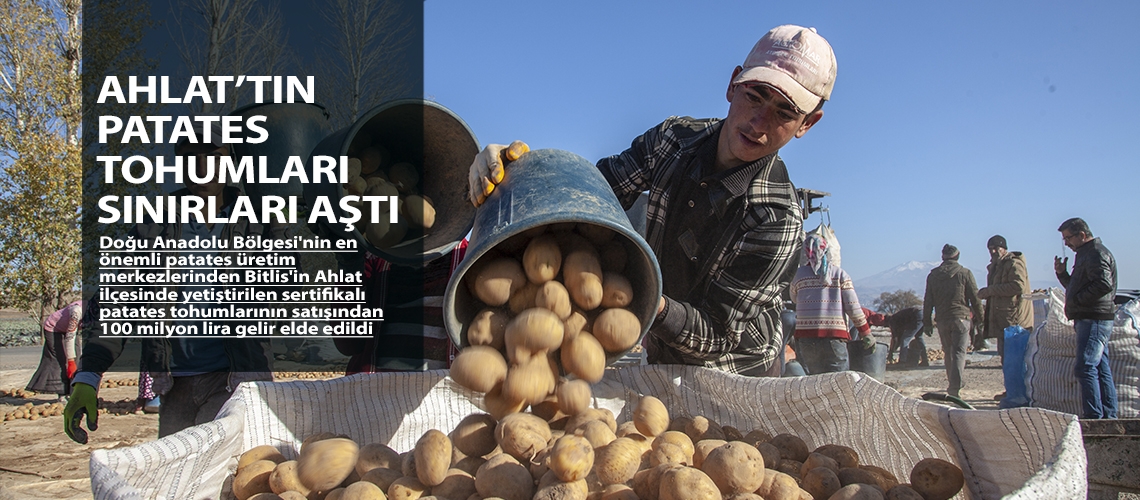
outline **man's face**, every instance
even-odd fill
[[[992,260],[998,260],[1004,257],[1008,253],[1007,249],[999,247],[988,247],[989,254],[991,255]]]
[[[730,168],[752,162],[776,152],[794,137],[802,137],[822,116],[822,110],[809,114],[802,113],[776,89],[764,84],[746,82],[729,86],[726,96],[731,104],[719,139],[717,159],[719,167]],[[734,72],[733,79],[742,69],[738,67]]]
[[[220,157],[229,155],[228,146],[216,146],[212,144],[185,144],[180,146],[176,154],[183,157],[184,164],[188,166],[193,164],[198,177],[204,177],[208,170],[207,165],[208,157],[214,157],[213,161],[215,165],[213,180],[203,183],[195,183],[187,176],[185,183],[191,194],[202,197],[221,195],[226,185],[218,180],[218,166]]]
[[[1064,244],[1069,248],[1074,251],[1081,246],[1087,241],[1086,235],[1083,231],[1075,232],[1075,233],[1064,229],[1061,233]]]

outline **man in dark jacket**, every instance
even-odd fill
[[[981,338],[997,338],[998,352],[1004,362],[1004,331],[1007,327],[1017,325],[1032,331],[1034,321],[1031,301],[1022,296],[1031,292],[1025,257],[1021,252],[1008,251],[1006,239],[999,234],[988,239],[987,248],[991,256],[991,261],[987,268],[987,286],[978,290],[978,298],[986,300],[985,321]],[[974,344],[976,351],[978,342]]]
[[[971,271],[958,263],[959,252],[956,247],[946,244],[942,250],[943,263],[932,270],[928,276],[924,298],[923,324],[926,335],[933,335],[932,311],[937,309],[937,327],[941,340],[947,374],[949,381],[948,394],[957,397],[963,384],[962,377],[965,365],[965,357],[971,325],[971,311],[973,315],[973,321],[982,321],[983,314],[977,294],[976,282]]]
[[[893,359],[895,351],[899,352],[899,365],[908,368],[919,366],[929,366],[929,360],[924,341],[921,334],[923,325],[922,318],[922,311],[916,307],[908,307],[888,316],[886,321],[890,329],[892,338],[887,360]]]
[[[1077,337],[1077,361],[1075,371],[1080,386],[1083,419],[1117,418],[1116,392],[1106,350],[1112,330],[1115,311],[1114,298],[1117,286],[1117,273],[1114,257],[1098,238],[1094,238],[1086,222],[1079,218],[1072,218],[1065,221],[1058,229],[1065,245],[1076,253],[1071,275],[1067,270],[1068,258],[1055,257],[1054,264],[1056,275],[1066,290],[1065,314],[1073,322]]]

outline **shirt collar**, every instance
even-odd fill
[[[744,194],[758,173],[767,166],[771,164],[778,152],[775,152],[753,162],[735,167],[726,171],[718,172],[703,177],[703,181],[719,183],[732,199]],[[703,169],[702,173],[712,171],[715,167],[717,149],[720,133],[722,129],[718,127],[717,131],[710,135],[698,149],[695,156],[700,160]]]

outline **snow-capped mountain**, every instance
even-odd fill
[[[926,279],[931,269],[940,265],[942,261],[910,261],[874,275],[862,278],[854,278],[855,289],[861,303],[867,306],[883,292],[892,292],[898,290],[913,290],[920,298],[924,295]],[[986,270],[971,269],[976,281],[981,286],[985,286]]]

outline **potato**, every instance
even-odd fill
[[[761,486],[754,492],[767,500],[798,500],[802,491],[793,477],[785,473],[772,470],[766,470],[764,479]]]
[[[485,498],[494,497],[506,500],[530,500],[535,492],[534,481],[529,471],[511,456],[506,454],[502,454],[491,458],[475,473],[475,485],[478,493]]]
[[[833,444],[828,444],[818,447],[814,452],[831,458],[837,462],[839,468],[852,467],[859,467],[859,454],[852,448],[845,446]]]
[[[757,445],[757,448],[765,458],[765,467],[769,469],[776,469],[780,463],[782,459],[781,451],[769,442],[762,442]]]
[[[481,345],[465,347],[453,360],[450,370],[450,376],[457,384],[477,392],[488,392],[498,384],[504,381],[508,373],[506,361],[498,351],[489,346]]]
[[[763,457],[755,447],[747,443],[734,441],[712,450],[703,462],[701,469],[708,475],[723,493],[730,494],[753,492],[760,486],[763,481],[765,473],[764,461]]]
[[[381,443],[370,443],[360,448],[359,455],[354,468],[358,475],[362,476],[372,469],[380,467],[389,468],[398,468],[400,464],[400,458],[399,454],[386,445]]]
[[[616,431],[617,427],[616,421],[611,411],[607,409],[593,408],[588,408],[582,412],[571,417],[565,428],[565,433],[572,433],[580,426],[591,420],[599,420],[604,422],[611,431]]]
[[[964,475],[959,467],[947,461],[935,458],[926,458],[917,463],[912,470],[910,476],[910,486],[927,500],[946,500],[957,494],[964,485]]]
[[[344,493],[345,487],[338,487],[329,491],[324,494],[324,500],[341,500]]]
[[[633,421],[639,433],[648,437],[654,437],[665,432],[668,428],[669,424],[669,416],[668,411],[664,404],[656,397],[646,395],[641,397],[633,413]]]
[[[898,484],[889,490],[888,490],[885,496],[885,500],[925,500],[922,495],[915,490],[908,484]]]
[[[589,441],[583,437],[574,435],[566,435],[556,440],[547,457],[547,466],[562,482],[574,482],[585,478],[592,468],[594,463],[594,450]]]
[[[859,468],[877,474],[882,482],[879,484],[884,487],[884,490],[888,490],[899,484],[896,476],[890,472],[883,468],[871,465],[860,465]]]
[[[351,177],[349,182],[341,185],[346,195],[355,195],[357,196],[364,195],[367,188],[367,181],[360,177]]]
[[[512,294],[508,302],[508,307],[511,314],[516,315],[527,309],[535,307],[535,297],[539,289],[539,285],[528,282]]]
[[[845,486],[851,484],[867,484],[877,486],[884,492],[890,488],[881,476],[874,472],[860,468],[851,467],[842,468],[837,472],[841,483]]]
[[[618,425],[618,429],[615,433],[617,437],[623,437],[628,435],[632,435],[636,434],[644,437],[644,435],[640,434],[636,428],[635,422],[631,421],[625,421]]]
[[[713,450],[723,445],[727,444],[728,441],[716,439],[706,439],[698,442],[694,445],[693,462],[693,466],[697,468],[702,468],[702,465],[705,459]]]
[[[630,438],[618,438],[607,445],[595,450],[595,471],[601,484],[605,485],[628,482],[640,467],[642,451],[640,446]]]
[[[261,460],[269,460],[278,464],[287,460],[278,449],[270,445],[261,445],[250,449],[240,455],[235,473],[240,473],[244,467],[254,462]]]
[[[767,432],[761,429],[754,429],[746,433],[743,440],[755,446],[759,449],[759,443],[765,443],[771,440],[772,436]]]
[[[611,431],[606,423],[600,420],[590,420],[577,425],[573,432],[573,434],[582,436],[596,449],[607,445],[618,437]]]
[[[682,467],[674,464],[664,464],[638,471],[630,482],[630,485],[640,500],[659,500],[660,481],[663,474],[670,470]]]
[[[453,446],[467,456],[474,456],[479,457],[490,453],[497,445],[495,434],[496,421],[490,414],[474,413],[466,417],[459,422],[451,433]]]
[[[368,226],[365,234],[367,241],[377,248],[383,249],[388,248],[402,241],[407,232],[407,223],[402,220],[392,225],[387,218],[381,218],[379,222],[373,223]]]
[[[481,466],[488,460],[482,457],[470,456],[464,458],[453,465],[453,469],[461,470],[473,476],[474,476],[480,466]]]
[[[304,454],[307,448],[313,443],[326,439],[337,437],[340,437],[334,433],[328,432],[322,432],[313,434],[303,439],[299,454]]]
[[[727,441],[745,441],[744,436],[737,428],[730,426],[722,426],[722,431],[724,434],[724,439]],[[756,445],[753,443],[747,443],[754,446]]]
[[[473,494],[477,493],[475,485],[475,479],[473,475],[462,470],[453,468],[449,470],[444,480],[438,485],[432,487],[431,492],[433,496],[451,499],[465,499]]]
[[[255,494],[246,500],[280,500],[281,498],[280,496],[274,493],[270,492],[264,492]]]
[[[624,484],[615,484],[606,486],[603,490],[596,492],[596,497],[590,497],[591,499],[596,498],[596,500],[639,500],[639,498],[631,487]]]
[[[690,437],[685,433],[677,431],[667,431],[653,438],[652,449],[655,449],[661,445],[667,443],[676,445],[681,447],[690,458],[686,463],[692,463],[691,458],[695,451],[695,447]]]
[[[541,402],[553,393],[556,386],[557,374],[553,372],[555,368],[545,353],[534,356],[524,363],[513,365],[508,372],[502,384],[503,395],[510,400],[520,400],[527,404],[533,404]]]
[[[575,304],[588,311],[597,308],[601,303],[603,290],[602,283],[602,272],[597,253],[591,248],[582,248],[572,251],[567,254],[563,262],[563,273],[565,284]]]
[[[827,467],[817,467],[807,471],[802,476],[802,488],[810,493],[815,500],[827,500],[843,486],[838,477],[836,471]]]
[[[382,164],[387,162],[389,158],[387,150],[382,146],[377,145],[364,148],[360,152],[359,158],[361,165],[361,175],[369,175],[376,171]]]
[[[602,344],[590,333],[582,331],[575,337],[565,342],[560,350],[560,358],[563,369],[578,378],[590,383],[595,383],[601,380],[604,374],[606,357]]]
[[[584,331],[589,323],[589,320],[582,311],[576,309],[572,309],[570,316],[564,319],[564,343],[575,338],[580,332]]]
[[[604,272],[602,279],[603,294],[600,306],[604,308],[623,308],[627,306],[632,302],[633,296],[632,286],[627,278],[618,273],[608,272]]]
[[[500,419],[495,430],[496,440],[505,453],[522,462],[527,462],[545,448],[552,436],[548,424],[540,418],[526,413],[513,413]]]
[[[270,476],[278,464],[270,460],[259,460],[248,464],[239,472],[234,476],[232,487],[235,497],[239,500],[245,500],[258,493],[267,492],[272,492],[270,485]]]
[[[566,415],[574,415],[583,411],[589,407],[592,398],[592,394],[589,383],[583,380],[568,380],[559,384],[556,389],[556,396],[559,410]]]
[[[330,438],[311,443],[299,456],[298,461],[297,473],[301,483],[311,490],[329,490],[337,486],[353,472],[359,453],[359,446],[350,439],[342,438]]]
[[[682,467],[668,470],[662,474],[659,490],[659,500],[721,500],[722,496],[717,486],[707,474],[698,469],[690,467]]]
[[[341,496],[341,500],[387,500],[387,495],[378,486],[369,482],[359,481],[346,486]]]
[[[489,306],[500,306],[507,303],[513,293],[520,289],[527,282],[520,263],[512,258],[502,257],[488,262],[479,272],[475,279],[475,290],[478,299]]]
[[[297,491],[289,490],[279,494],[279,498],[282,500],[308,500],[308,496]]]
[[[724,498],[724,500],[765,500],[764,498],[754,493],[748,492],[750,493],[741,493],[730,495]],[[810,496],[809,499],[804,500],[810,500]]]
[[[533,352],[558,349],[562,345],[564,328],[562,321],[554,312],[544,308],[535,307],[523,311],[508,323],[505,333],[505,343],[508,351],[515,346],[523,347]]]
[[[348,178],[356,177],[360,177],[361,175],[362,164],[360,159],[356,158],[350,158],[347,160],[348,174]]]
[[[542,284],[554,279],[562,268],[562,254],[553,236],[543,235],[531,240],[523,254],[523,269],[530,282],[537,284]]]
[[[539,482],[538,489],[533,498],[535,500],[587,500],[588,488],[586,480],[582,479],[571,482],[564,482],[558,481],[556,477],[549,473]]]
[[[417,477],[415,467],[414,450],[401,454],[401,470],[405,476],[412,477]]]
[[[690,419],[685,427],[684,431],[694,443],[695,442],[705,439],[725,439],[724,433],[718,424],[710,419],[702,416],[695,416]]]
[[[542,401],[531,405],[529,412],[545,420],[549,423],[553,419],[566,415],[560,414],[556,392]]]
[[[569,318],[571,313],[571,307],[570,298],[566,289],[560,282],[552,280],[541,284],[535,295],[535,306],[541,308],[547,309],[555,313],[561,321]]]
[[[426,486],[421,483],[413,476],[404,476],[393,481],[387,492],[388,500],[415,500],[424,496],[428,489]]]
[[[497,309],[488,308],[478,312],[468,327],[467,336],[468,343],[473,346],[482,345],[490,346],[496,350],[502,350],[506,344],[504,340],[506,327],[510,319],[509,315],[505,312]]]
[[[376,176],[365,179],[366,185],[364,194],[368,196],[398,196],[398,192],[397,188],[382,177]],[[389,202],[383,201],[378,204],[378,208],[384,219],[389,220],[386,214],[389,214],[392,206]],[[362,203],[362,220],[371,222],[371,204],[364,207]]]
[[[425,197],[418,195],[410,195],[405,198],[402,206],[410,222],[415,225],[426,229],[434,226],[436,216],[436,212],[432,204]]]
[[[497,420],[500,420],[506,416],[520,411],[526,406],[526,402],[519,399],[510,398],[503,394],[502,389],[503,384],[499,383],[484,395],[484,405],[488,413]]]
[[[832,470],[836,472],[840,471],[840,467],[835,460],[827,456],[812,451],[808,456],[803,463],[799,473],[802,478],[808,471],[818,467],[824,467]]]
[[[641,332],[641,324],[636,315],[628,310],[619,308],[611,308],[602,312],[595,320],[591,331],[607,352],[622,352],[630,348],[636,343]]]
[[[619,240],[612,240],[600,246],[599,251],[599,258],[604,272],[611,272],[620,273],[624,271],[628,260],[627,252],[624,245]]]
[[[876,487],[871,485],[859,483],[854,483],[843,487],[830,496],[828,500],[884,500],[884,494]]]
[[[422,484],[429,487],[433,487],[441,483],[446,476],[451,463],[452,449],[452,444],[449,438],[438,429],[429,429],[419,439],[413,451],[414,455],[416,475]]]
[[[415,166],[406,162],[400,162],[391,166],[388,170],[387,175],[391,183],[397,187],[401,193],[409,193],[417,187],[419,180],[419,173]]]
[[[279,463],[274,469],[269,477],[269,487],[272,492],[280,495],[282,492],[293,490],[308,495],[311,491],[301,483],[297,473],[297,461],[291,460]]]
[[[404,476],[400,470],[384,467],[379,467],[371,470],[362,475],[360,481],[365,481],[376,485],[383,491],[387,492],[394,481]]]
[[[803,465],[803,462],[785,459],[781,459],[781,463],[777,465],[776,470],[791,475],[799,481],[801,479],[799,475]]]
[[[648,457],[649,465],[655,467],[664,464],[687,465],[692,465],[692,456],[687,454],[680,446],[670,443],[662,443],[650,449]]]
[[[794,435],[785,433],[773,437],[770,443],[781,451],[781,458],[795,461],[802,462],[806,459],[809,453],[806,443],[800,438]]]

